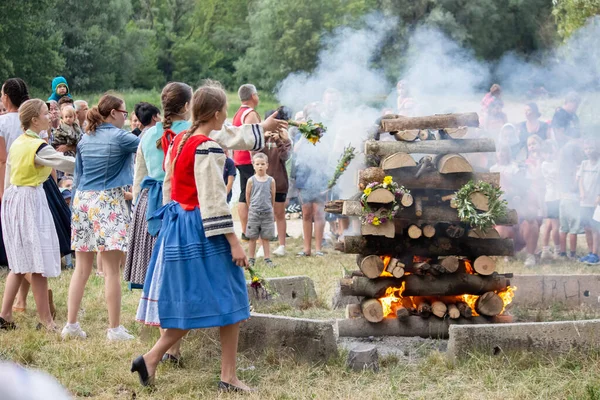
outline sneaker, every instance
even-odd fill
[[[87,336],[85,332],[81,329],[80,325],[77,321],[75,324],[71,324],[67,323],[63,329],[61,333],[61,338],[66,339],[70,337],[76,338],[80,338],[85,339]]]
[[[588,265],[596,265],[600,263],[600,259],[597,254],[591,253],[586,256],[578,260]]]
[[[536,265],[536,262],[535,255],[531,254],[528,254],[524,263],[525,267],[532,267]]]
[[[570,252],[569,253],[568,258],[572,260],[576,260],[577,258],[576,252],[572,252],[574,251]]]
[[[264,249],[262,246],[257,250],[256,254],[256,258],[263,258],[264,256]]]
[[[107,339],[113,341],[121,341],[130,340],[134,339],[134,336],[129,333],[127,329],[121,325],[116,328],[111,328],[107,330]]]
[[[553,254],[550,248],[551,247],[545,247],[542,249],[541,256],[541,260],[549,260],[553,259]]]
[[[273,251],[273,253],[274,255],[282,257],[285,256],[285,246],[281,245],[277,248],[277,249]]]
[[[591,252],[586,255],[582,257],[578,258],[578,260],[576,261],[584,263],[587,262],[588,258],[594,253],[592,253]]]
[[[252,268],[255,266],[255,258],[249,258],[248,261],[248,265],[251,269]]]
[[[273,268],[276,266],[272,261],[270,258],[265,258],[265,263],[268,267]]]

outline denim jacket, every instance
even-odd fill
[[[137,136],[116,127],[111,124],[105,123],[98,127],[94,133],[83,135],[77,146],[75,172],[73,184],[73,190],[104,190],[131,185],[133,181],[133,174],[134,156],[137,150],[140,140]]]

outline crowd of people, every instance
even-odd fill
[[[333,151],[315,151],[306,139],[286,122],[293,118],[287,106],[258,115],[259,95],[255,85],[243,84],[238,91],[241,106],[227,125],[227,96],[218,83],[210,81],[195,91],[183,82],[170,82],[161,90],[161,107],[145,102],[136,104],[130,119],[124,99],[106,93],[92,109],[84,100],[73,100],[66,78],[57,77],[53,81],[49,100],[30,99],[26,83],[17,77],[4,81],[1,91],[3,110],[0,119],[0,179],[1,217],[0,264],[9,266],[0,313],[0,329],[16,329],[12,312],[24,311],[30,286],[35,300],[41,328],[60,333],[64,339],[88,337],[78,320],[85,289],[96,261],[98,275],[104,278],[108,319],[107,340],[130,340],[135,337],[121,324],[121,279],[143,288],[136,319],[144,324],[160,327],[162,334],[152,349],[132,362],[131,372],[138,372],[142,385],[152,385],[158,362],[181,363],[181,340],[190,329],[220,327],[222,351],[221,390],[250,390],[236,375],[236,357],[239,323],[249,317],[249,301],[242,267],[253,267],[261,254],[267,267],[274,267],[272,256],[286,257],[286,206],[297,201],[302,207],[303,248],[296,257],[322,256],[326,222],[324,203],[333,194],[328,188],[331,160],[337,160],[335,135],[324,135],[322,146]],[[539,234],[542,238],[541,258],[576,257],[576,235],[585,231],[590,253],[579,260],[593,264],[598,263],[598,229],[593,215],[600,192],[597,142],[581,134],[576,113],[581,98],[571,93],[549,123],[540,120],[541,115],[535,102],[526,105],[525,120],[516,126],[507,122],[500,86],[494,85],[482,101],[482,135],[493,137],[497,143],[497,156],[475,155],[470,160],[477,169],[499,172],[508,205],[518,210],[520,221],[517,227],[497,227],[501,236],[514,238],[517,249],[525,247],[528,267],[536,264]],[[73,268],[73,252],[75,264],[68,292],[67,324],[60,331],[56,324],[53,297],[47,279],[61,274],[61,256],[66,268]],[[333,122],[340,107],[340,92],[328,88],[319,103],[311,103],[293,117],[297,121]],[[413,115],[419,104],[410,95],[406,81],[398,83],[398,114]],[[236,175],[240,192],[237,209],[243,231],[240,238],[235,234],[230,205]],[[349,221],[328,218],[334,235],[343,235]],[[278,247],[271,252],[270,241],[277,240]],[[249,241],[248,253],[239,241]]]

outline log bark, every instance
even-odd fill
[[[470,306],[465,302],[457,302],[456,305],[460,313],[461,317],[469,319],[472,318],[472,310]]]
[[[371,298],[369,299],[364,299],[361,303],[361,310],[364,317],[367,320],[374,323],[382,321],[384,317],[382,304],[376,299]]]
[[[419,179],[425,172],[434,168],[433,160],[431,156],[425,156],[420,159],[418,164],[417,166],[417,170],[414,176],[415,179]]]
[[[412,264],[412,268],[410,270],[411,273],[414,273],[419,275],[423,275],[429,271],[430,267],[431,267],[429,263],[425,262],[417,262]]]
[[[382,119],[380,123],[380,130],[384,132],[390,132],[417,129],[441,129],[448,128],[471,127],[479,127],[479,119],[477,113],[456,113],[454,114],[438,114],[420,117],[400,117],[393,119]]]
[[[447,313],[450,319],[457,319],[461,316],[460,312],[455,304],[450,303],[450,304],[447,305]]]
[[[327,213],[338,214],[342,214],[345,201],[343,200],[332,200],[334,201],[329,201],[325,203],[325,212]]]
[[[423,235],[427,238],[431,238],[435,236],[436,230],[434,226],[432,225],[425,225],[422,227]]]
[[[363,316],[361,306],[360,304],[347,304],[346,307],[345,314],[345,318],[362,318]]]
[[[378,278],[385,269],[384,262],[379,256],[375,255],[369,255],[361,259],[359,266],[362,273],[368,278],[373,279]]]
[[[408,236],[412,239],[417,239],[421,237],[422,235],[422,231],[419,227],[415,225],[411,225],[408,229]]]
[[[459,261],[458,257],[454,256],[450,256],[442,259],[440,263],[447,273],[453,273],[457,271],[459,266]]]
[[[443,205],[429,205],[423,209],[423,213],[418,221],[434,223],[443,222],[447,223],[460,222],[457,210]],[[341,214],[345,216],[361,216],[362,208],[359,201],[344,201]],[[497,225],[516,225],[518,222],[518,216],[515,210],[508,210],[507,215],[495,221]],[[413,209],[404,208],[397,213],[395,220],[413,221],[416,220]],[[341,200],[325,203],[326,210],[331,210],[330,213],[339,214],[339,203]],[[410,198],[412,201],[412,196],[406,193],[403,197],[403,201]]]
[[[428,318],[432,313],[432,307],[430,303],[426,300],[421,298],[414,301],[417,303],[417,314],[423,318]]]
[[[367,198],[367,203],[374,204],[387,204],[392,203],[395,199],[394,194],[386,189],[380,188],[371,192],[371,193]]]
[[[471,180],[475,182],[481,181],[489,183],[495,187],[499,187],[500,183],[500,177],[499,173],[469,173],[441,174],[436,170],[430,170],[422,175],[418,178],[414,177],[419,167],[407,167],[393,170],[386,170],[387,174],[392,176],[393,180],[410,190],[445,190],[458,191]]]
[[[496,148],[493,139],[487,138],[480,138],[478,139],[469,139],[432,141],[430,140],[426,141],[404,142],[400,141],[392,142],[384,142],[371,140],[365,141],[365,154],[370,155],[387,156],[398,152],[426,154],[468,153],[495,152]]]
[[[464,137],[468,132],[468,128],[465,126],[461,127],[455,128],[448,128],[444,129],[444,131],[447,135],[453,139],[458,139]]]
[[[473,264],[473,268],[478,274],[483,275],[491,275],[496,269],[496,264],[495,260],[488,256],[483,255],[476,258]]]
[[[397,141],[404,141],[411,142],[415,140],[419,137],[420,130],[416,129],[412,129],[414,130],[409,130],[399,131],[394,133],[394,136]]]
[[[514,256],[514,248],[512,239],[477,239],[469,238],[453,239],[442,237],[411,239],[407,237],[397,236],[393,238],[370,236],[345,236],[343,241],[335,245],[337,250],[352,254],[364,254],[387,255],[405,254],[409,252],[413,255],[427,257],[437,257],[455,255],[460,255],[473,259],[482,254],[494,256]]]
[[[396,318],[400,320],[406,320],[410,315],[410,310],[403,306],[398,306],[395,311],[396,315]]]
[[[368,184],[373,182],[382,183],[384,178],[385,178],[386,174],[381,168],[374,167],[370,167],[359,171],[359,187],[361,191],[365,189]]]
[[[421,217],[423,213],[423,203],[422,198],[421,196],[417,196],[415,199],[415,216],[417,217]]]
[[[343,278],[340,283],[342,295],[357,296],[363,296],[373,298],[378,298],[384,296],[387,288],[392,287],[400,287],[405,282],[404,296],[456,296],[465,294],[480,295],[489,292],[505,290],[510,285],[510,280],[500,275],[484,276],[462,273],[457,273],[440,277],[435,277],[430,275],[420,276],[414,274],[406,275],[402,279],[386,278],[371,280],[365,277]]]
[[[456,239],[459,238],[463,237],[465,233],[465,229],[461,226],[456,224],[450,224],[450,225],[446,227],[445,231],[448,237]]]
[[[456,324],[479,324],[502,323],[512,322],[512,320],[506,316],[502,316],[490,318],[480,316],[471,318],[445,319],[433,318],[425,319],[418,316],[410,316],[403,320],[399,320],[395,318],[386,318],[378,324],[373,324],[362,318],[339,320],[337,321],[339,337],[370,337],[393,336],[430,338],[447,339],[449,326]]]
[[[498,232],[495,228],[489,228],[489,229],[485,231],[481,231],[480,229],[473,229],[469,230],[468,237],[474,238],[487,239],[495,239],[500,238],[500,236]]]
[[[409,154],[400,152],[391,155],[384,159],[381,163],[381,168],[384,170],[390,169],[394,169],[408,167],[413,167],[417,165],[415,161]]]
[[[436,316],[440,318],[443,318],[446,314],[448,308],[445,303],[444,303],[440,301],[435,301],[431,303],[432,313]]]
[[[472,173],[473,169],[469,162],[465,158],[458,154],[446,154],[435,157],[434,162],[439,173],[443,174],[464,173]]]
[[[491,291],[486,293],[485,293],[478,298],[475,304],[475,308],[478,314],[486,316],[495,316],[501,313],[504,307],[503,301],[500,296],[495,293]]]

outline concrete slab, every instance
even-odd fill
[[[270,290],[278,294],[276,297],[267,296],[263,290],[256,290],[250,286],[250,282],[247,281],[248,294],[251,304],[255,305],[258,303],[272,302],[285,303],[295,307],[301,306],[316,300],[317,296],[313,281],[307,276],[287,276],[289,277],[269,278],[265,279],[269,286]]]
[[[513,299],[513,303],[518,306],[546,307],[556,303],[562,303],[569,306],[575,306],[586,305],[600,308],[600,275],[593,275],[516,275],[510,279],[512,285],[518,288]]]
[[[567,353],[573,351],[587,351],[600,348],[600,336],[598,332],[600,328],[600,320],[583,320],[581,321],[568,321],[537,323],[519,323],[476,325],[452,325],[449,329],[448,356],[452,359],[465,357],[474,351],[492,355],[500,354],[504,352],[521,351],[538,351],[548,355]]]
[[[273,350],[278,354],[288,354],[298,359],[311,362],[326,362],[330,357],[338,355],[337,345],[333,321],[328,321],[294,318],[264,314],[252,313],[252,317],[241,325],[238,351],[263,352],[267,350]]]

